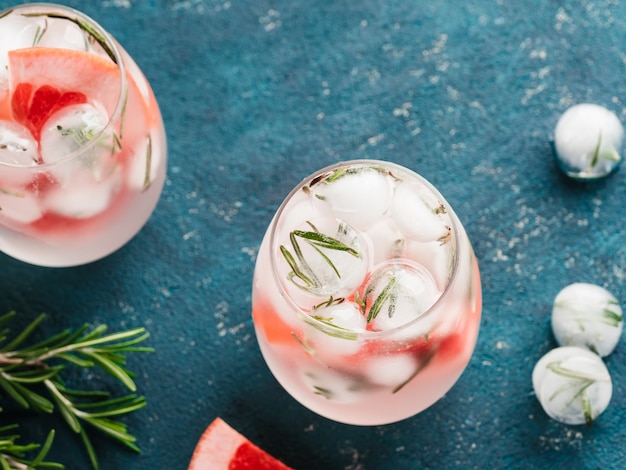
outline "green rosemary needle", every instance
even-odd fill
[[[70,366],[87,369],[96,368],[115,378],[132,392],[136,391],[133,373],[126,368],[126,354],[130,352],[152,352],[152,348],[139,346],[149,335],[142,327],[106,335],[107,325],[101,325],[92,329],[85,325],[74,331],[66,330],[51,337],[27,346],[23,346],[46,316],[42,314],[36,318],[18,334],[9,340],[10,330],[4,326],[17,314],[11,312],[0,317],[0,400],[10,398],[21,407],[43,413],[58,412],[73,431],[80,436],[93,468],[99,469],[98,460],[86,429],[95,429],[138,452],[135,437],[128,433],[126,425],[115,418],[142,408],[146,405],[145,398],[132,393],[121,397],[111,397],[107,391],[74,390],[67,387],[62,374]],[[44,463],[43,459],[52,443],[52,432],[34,461],[38,466],[11,466],[10,462],[24,460],[23,454],[38,447],[33,445],[16,446],[15,441],[18,436],[0,437],[0,469],[25,468],[64,468],[58,464]],[[2,442],[8,446],[3,452]]]

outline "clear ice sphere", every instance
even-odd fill
[[[61,187],[59,186],[45,194],[43,202],[47,210],[68,217],[81,219],[92,217],[101,213],[107,209],[112,202],[121,185],[121,175],[112,174],[106,180],[100,181],[95,180],[92,173],[87,169],[74,173],[72,181]]]
[[[612,383],[608,370],[599,355],[578,347],[560,347],[549,352],[538,361],[533,371],[533,387],[536,395],[543,409],[551,418],[563,423],[573,425],[584,424],[596,418],[607,408],[612,396]]]
[[[7,191],[0,187],[0,220],[5,218],[15,222],[25,224],[33,222],[42,216],[42,212],[38,198],[29,191]]]
[[[396,260],[381,266],[374,272],[361,293],[361,297],[366,303],[365,315],[372,328],[377,331],[394,329],[408,324],[421,317],[437,300],[441,294],[432,276],[421,266],[405,261]],[[425,322],[423,334],[429,332],[430,322]],[[418,334],[417,330],[411,332]]]
[[[307,305],[299,304],[303,309],[318,304],[332,296],[335,299],[348,296],[364,281],[369,267],[369,260],[367,243],[357,231],[345,222],[334,219],[312,220],[293,229],[291,233],[282,233],[282,243],[276,255],[279,259],[279,274],[285,281],[284,286],[296,302],[301,301],[314,302]],[[302,291],[309,295],[309,300],[302,299]]]
[[[583,103],[571,107],[565,111],[558,121],[554,133],[554,144],[558,164],[565,174],[575,179],[584,180],[592,180],[608,176],[620,165],[622,160],[621,156],[624,133],[624,128],[618,117],[611,111],[599,105],[587,103]]]
[[[361,230],[365,230],[378,220],[387,210],[391,200],[392,192],[392,182],[390,176],[374,168],[364,167],[353,173],[348,171],[336,179],[321,181],[311,188],[313,203],[323,216],[330,216],[338,218]]]
[[[397,227],[407,238],[423,242],[435,241],[444,239],[449,233],[450,227],[440,215],[436,213],[438,207],[432,207],[427,204],[416,187],[407,182],[403,182],[397,186],[390,208],[389,215]]]
[[[621,338],[623,327],[623,314],[621,306],[615,297],[607,290],[600,286],[587,283],[573,283],[562,289],[555,298],[552,311],[551,320],[552,329],[558,343],[562,346],[578,346],[590,349],[603,357],[608,356],[614,349]]]

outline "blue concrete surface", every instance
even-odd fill
[[[594,101],[626,117],[626,3],[613,0],[558,1],[454,0],[415,2],[404,0],[88,0],[63,2],[93,16],[127,48],[148,76],[162,108],[169,139],[169,175],[160,203],[148,224],[130,244],[104,260],[83,267],[55,269],[33,267],[0,255],[0,312],[17,309],[23,324],[42,311],[50,314],[42,335],[84,323],[106,323],[114,330],[145,325],[156,353],[129,360],[149,406],[125,419],[143,451],[138,456],[104,438],[93,438],[104,469],[185,469],[199,435],[214,417],[220,416],[265,449],[299,470],[547,468],[579,469],[624,468],[623,430],[626,425],[626,347],[622,342],[606,362],[614,382],[613,402],[592,428],[564,426],[546,417],[533,394],[530,378],[534,362],[555,345],[548,323],[552,300],[561,288],[574,281],[598,283],[626,301],[625,169],[594,185],[567,181],[556,168],[551,141],[556,120],[569,105]],[[315,416],[284,393],[266,368],[257,347],[250,315],[250,290],[255,253],[272,214],[288,191],[303,177],[326,164],[353,157],[392,160],[421,173],[441,190],[464,222],[482,266],[484,297],[483,322],[475,354],[460,382],[438,403],[413,419],[382,427],[350,427]],[[69,470],[89,468],[80,444],[56,419],[19,414],[28,424],[23,434],[41,437],[50,426],[57,426],[62,444],[52,455],[65,461]],[[0,0],[2,9],[13,2]]]

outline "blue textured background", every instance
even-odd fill
[[[17,309],[22,325],[42,311],[50,315],[41,335],[84,323],[108,323],[112,330],[140,326],[148,328],[155,354],[131,357],[130,364],[150,405],[125,419],[144,452],[138,456],[104,438],[94,438],[104,469],[185,469],[200,433],[217,415],[294,468],[347,470],[440,468],[624,468],[623,430],[626,425],[626,346],[622,343],[606,362],[614,381],[613,401],[592,428],[563,426],[547,418],[533,394],[530,377],[535,361],[555,344],[548,323],[553,298],[562,287],[576,280],[601,284],[626,301],[625,169],[595,185],[568,182],[556,169],[551,141],[557,118],[570,104],[595,101],[626,117],[626,3],[622,1],[404,0],[86,0],[65,2],[93,16],[121,42],[145,71],[161,104],[169,139],[169,174],[162,198],[150,222],[133,241],[109,258],[71,270],[31,267],[0,254],[0,312]],[[460,381],[445,398],[420,415],[395,425],[365,428],[342,425],[315,416],[285,394],[267,370],[256,345],[250,314],[250,288],[256,251],[269,220],[283,197],[300,179],[322,166],[350,157],[392,160],[420,172],[440,189],[463,220],[481,263],[484,293],[483,321],[476,353]],[[63,431],[52,456],[66,460],[68,470],[88,468],[80,443],[57,420],[20,415],[28,423],[23,434],[40,438],[51,425]]]

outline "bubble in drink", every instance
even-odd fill
[[[409,183],[403,181],[396,188],[389,212],[390,216],[397,227],[407,238],[425,242],[443,240],[450,234],[450,227],[438,213],[443,209],[438,205],[429,205],[423,198],[418,189]]]
[[[319,299],[338,298],[346,296],[355,290],[364,280],[368,267],[367,245],[357,231],[345,222],[334,219],[324,219],[305,222],[284,236],[278,256],[282,258],[280,266],[288,280],[285,287],[297,297],[301,297],[297,291],[304,292],[318,298],[305,308],[320,303]]]
[[[314,185],[311,189],[314,206],[322,213],[345,221],[354,227],[365,230],[378,220],[386,211],[391,200],[392,188],[388,171],[374,167],[363,167],[355,171],[335,172],[323,180]]]
[[[28,129],[16,123],[0,120],[0,162],[11,165],[26,166],[32,166],[37,165],[39,159],[37,144]]]
[[[368,322],[373,330],[377,331],[393,329],[409,323],[423,315],[436,301],[441,294],[430,274],[420,266],[406,261],[392,260],[373,273],[362,294],[362,298],[366,305],[365,314]]]

